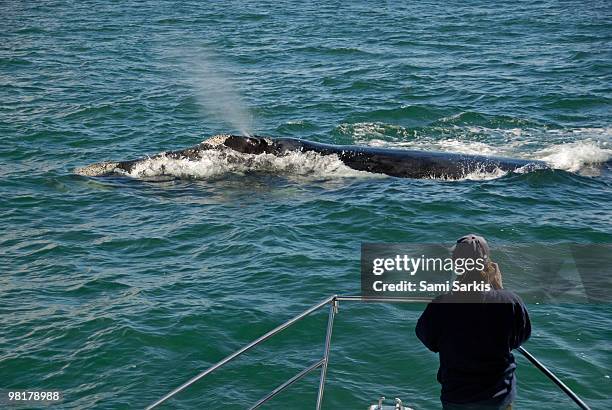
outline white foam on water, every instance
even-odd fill
[[[477,169],[464,175],[459,177],[455,176],[431,176],[425,179],[436,180],[452,182],[461,181],[485,181],[497,179],[502,177],[508,174],[508,172],[501,169],[497,168],[491,171],[488,171],[483,168]]]
[[[436,151],[458,153],[473,155],[499,156],[509,152],[492,145],[478,141],[468,141],[449,138],[441,140],[423,140],[401,141],[387,141],[379,139],[373,139],[368,141],[363,144],[373,147],[410,149],[426,151]]]
[[[536,152],[536,157],[541,160],[546,162],[554,168],[572,172],[579,172],[585,169],[589,169],[598,164],[603,164],[612,158],[612,151],[606,143],[597,142],[590,140],[585,140],[555,145],[548,147]]]
[[[458,153],[476,155],[499,155],[499,149],[483,142],[477,141],[464,141],[453,139],[440,140],[438,144],[439,150]]]
[[[459,180],[469,180],[476,181],[491,180],[500,178],[508,174],[508,172],[498,168],[492,171],[478,170],[473,171],[469,173]]]
[[[136,164],[127,175],[134,178],[149,178],[161,176],[171,176],[179,178],[196,179],[208,179],[217,177],[227,174],[243,174],[249,172],[262,172],[270,174],[318,178],[335,178],[358,177],[373,175],[367,172],[355,170],[347,166],[335,155],[323,155],[313,152],[292,152],[282,156],[278,156],[271,154],[246,154],[228,150],[208,150],[202,152],[200,158],[196,160],[171,158],[164,155],[146,159]]]

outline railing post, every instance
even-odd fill
[[[326,335],[325,342],[323,359],[324,361],[321,370],[320,380],[318,392],[316,409],[320,410],[322,405],[326,375],[329,361],[329,357],[331,344],[331,340],[335,315],[338,310],[338,299],[335,295],[330,302],[330,308]]]

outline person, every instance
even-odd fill
[[[490,290],[455,291],[439,296],[429,303],[419,319],[415,330],[418,338],[430,350],[439,354],[440,364],[436,379],[441,385],[441,402],[444,410],[476,410],[511,409],[516,395],[516,365],[512,351],[529,339],[531,332],[530,318],[526,307],[518,295],[503,289],[502,275],[498,265],[491,260],[489,246],[484,238],[473,233],[458,239],[451,257],[456,261],[461,258],[481,259],[481,263],[460,275],[458,281],[464,284],[479,282],[489,284]]]

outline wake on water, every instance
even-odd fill
[[[612,157],[612,149],[600,146],[594,141],[587,140],[568,143],[557,145],[539,150],[536,154],[540,159],[550,164],[553,168],[564,170],[569,172],[586,173],[596,172],[597,165],[603,164],[609,161]]]

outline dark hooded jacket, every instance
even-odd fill
[[[440,365],[437,377],[442,386],[441,401],[460,404],[467,403],[490,402],[510,403],[515,397],[515,360],[511,351],[517,348],[529,338],[531,333],[530,319],[526,307],[520,298],[512,292],[501,290],[492,290],[487,292],[462,292],[443,295],[437,298],[428,305],[417,322],[416,335],[429,350],[439,353]]]

